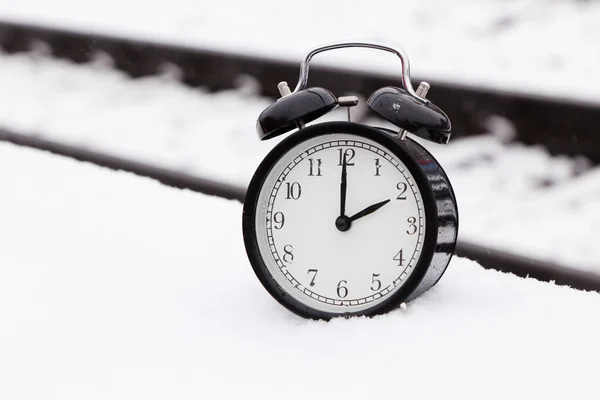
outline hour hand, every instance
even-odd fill
[[[385,200],[369,206],[357,213],[350,217],[349,218],[350,221],[354,221],[358,219],[368,215],[376,211],[390,201],[390,199],[386,199],[388,200]]]

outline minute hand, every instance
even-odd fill
[[[345,153],[343,157],[341,176],[340,195],[340,217],[345,217],[346,196],[347,188],[347,170],[346,172],[347,166]]]
[[[374,212],[386,204],[391,200],[389,199],[382,201],[367,207],[366,208],[350,217],[349,218],[350,221],[354,221],[365,216],[370,214]]]

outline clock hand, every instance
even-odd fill
[[[358,219],[368,215],[376,211],[380,208],[382,207],[390,201],[390,199],[389,199],[382,201],[367,207],[366,208],[350,217],[349,218],[350,221],[354,221]]]
[[[346,231],[350,229],[351,223],[350,219],[345,215],[346,198],[347,186],[347,170],[346,155],[345,152],[343,156],[341,177],[340,194],[340,216],[337,217],[335,221],[335,225],[338,230],[342,232]]]
[[[340,197],[340,217],[344,217],[345,215],[346,196],[347,186],[347,182],[346,159],[346,154],[344,154],[343,157],[341,176]]]

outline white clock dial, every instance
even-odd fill
[[[292,148],[277,161],[267,176],[259,193],[256,219],[257,243],[265,265],[276,282],[298,301],[315,309],[331,313],[360,312],[384,301],[402,286],[413,271],[422,251],[425,232],[425,214],[422,196],[413,176],[399,158],[377,142],[354,135],[340,133],[319,136],[305,141]],[[345,211],[346,221],[371,206],[377,210],[351,221],[350,229],[343,231],[335,223],[341,212],[341,179],[344,154],[346,158],[346,194]]]

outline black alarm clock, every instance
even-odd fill
[[[278,85],[282,97],[262,112],[257,121],[258,138],[265,140],[298,129],[274,147],[257,169],[248,187],[243,208],[243,234],[246,251],[254,272],[267,291],[283,306],[302,317],[325,320],[340,316],[371,316],[388,312],[422,294],[435,285],[444,273],[455,250],[458,228],[458,214],[455,196],[448,178],[440,165],[428,151],[409,137],[407,132],[436,143],[447,143],[452,132],[448,115],[424,97],[430,85],[423,82],[415,92],[410,81],[408,57],[400,50],[374,43],[339,43],[312,49],[301,62],[299,82],[292,93],[284,81]],[[306,88],[310,61],[314,55],[324,51],[347,47],[366,47],[390,52],[400,57],[402,87],[389,86],[376,90],[367,101],[369,109],[401,129],[391,130],[350,121],[350,107],[358,103],[354,96],[338,97],[323,87]],[[307,124],[339,106],[348,106],[348,121]]]

